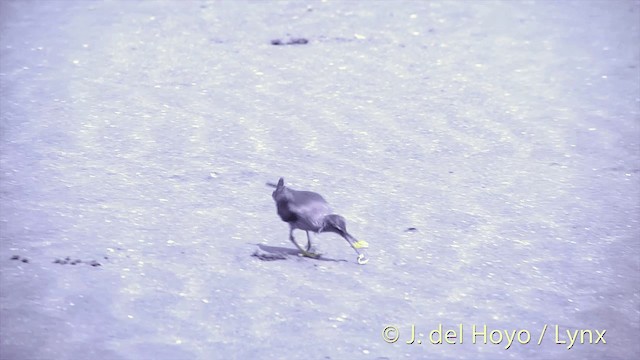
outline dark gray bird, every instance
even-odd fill
[[[266,184],[275,188],[272,195],[277,207],[277,212],[281,219],[289,224],[290,228],[289,240],[300,250],[304,256],[315,258],[319,257],[319,254],[311,252],[312,246],[311,238],[309,231],[317,233],[326,232],[333,232],[343,237],[358,254],[357,260],[359,264],[366,264],[368,260],[362,249],[367,248],[368,244],[364,241],[358,241],[347,232],[345,219],[341,216],[333,213],[329,205],[323,197],[317,193],[308,191],[297,191],[289,188],[284,185],[284,179],[280,178],[277,185],[269,183]],[[296,241],[293,235],[295,229],[305,230],[308,241],[306,249],[303,249]]]

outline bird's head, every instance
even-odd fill
[[[345,219],[341,216],[336,214],[331,214],[324,217],[324,223],[321,232],[333,232],[345,237],[348,235],[346,228],[346,223]]]
[[[281,177],[278,182],[276,186],[275,184],[275,189],[272,194],[272,198],[276,201],[284,196],[286,196],[286,188],[284,185],[284,179]],[[274,185],[268,184],[272,186]]]

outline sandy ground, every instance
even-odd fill
[[[552,359],[631,359],[640,355],[640,45],[640,2],[628,1],[265,2],[1,1],[0,268],[0,359]],[[323,234],[316,239],[322,260],[298,257],[287,237],[289,227],[278,219],[267,183],[281,176],[295,189],[319,191],[348,222],[350,232],[371,244],[369,265],[358,266],[354,252],[337,235]],[[437,327],[458,332],[446,344],[435,344]],[[288,41],[304,37],[308,44],[273,46],[271,40]],[[570,346],[574,331],[583,336]]]

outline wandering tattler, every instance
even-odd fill
[[[280,178],[277,185],[270,183],[266,184],[275,188],[272,195],[277,207],[277,212],[281,219],[289,224],[290,228],[290,233],[289,238],[293,243],[302,253],[306,257],[317,258],[321,255],[311,252],[312,244],[309,230],[316,233],[329,232],[333,232],[338,234],[343,237],[358,254],[357,260],[359,264],[363,265],[369,261],[362,249],[367,248],[368,244],[364,241],[359,241],[347,232],[345,220],[342,216],[333,213],[326,200],[318,193],[307,191],[299,191],[289,188],[284,185],[284,179]],[[306,249],[303,249],[296,241],[293,235],[295,229],[305,230],[308,241]]]

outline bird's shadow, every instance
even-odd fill
[[[297,258],[301,257],[302,254],[299,250],[290,248],[282,247],[272,246],[261,244],[252,244],[257,246],[259,249],[254,252],[251,256],[255,257],[263,261],[287,260],[289,257],[294,256]],[[307,259],[322,261],[339,262],[347,262],[347,260],[342,259],[338,259],[328,258],[322,255],[317,258],[313,258],[307,257]]]

